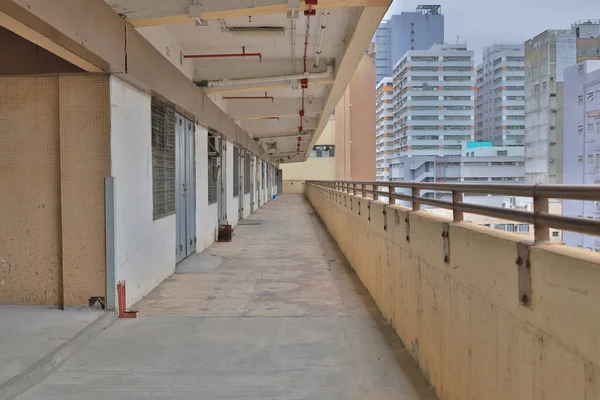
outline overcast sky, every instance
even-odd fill
[[[449,43],[455,43],[458,35],[461,41],[467,40],[468,48],[475,51],[476,59],[476,65],[480,63],[484,46],[495,43],[521,43],[548,29],[568,29],[574,21],[581,19],[600,19],[600,0],[448,0],[436,1],[394,0],[385,18],[403,11],[414,11],[418,4],[440,4],[445,18],[445,40]]]

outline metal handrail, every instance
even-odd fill
[[[469,213],[533,224],[534,228],[535,242],[542,242],[550,240],[550,228],[600,236],[600,221],[552,214],[548,212],[548,199],[559,199],[600,201],[600,185],[546,185],[494,184],[490,185],[476,184],[460,184],[372,181],[306,181],[307,185],[314,185],[339,192],[348,193],[361,196],[366,198],[368,193],[375,201],[380,197],[387,197],[389,204],[395,204],[395,200],[412,201],[412,211],[419,211],[422,204],[453,210],[453,221],[458,222],[463,221],[463,213]],[[467,203],[463,202],[464,193],[493,194],[533,198],[533,212]],[[452,193],[452,201],[439,200],[421,196],[421,190],[443,191]],[[397,193],[395,188],[407,188],[412,190],[412,195]],[[384,186],[388,191],[379,190]]]

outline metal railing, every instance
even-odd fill
[[[390,205],[396,204],[395,200],[407,201],[412,202],[412,211],[419,211],[422,204],[453,210],[453,221],[458,222],[463,221],[465,213],[475,214],[532,224],[534,228],[535,242],[550,241],[550,228],[600,236],[600,220],[562,216],[549,213],[549,199],[596,201],[600,201],[600,185],[528,185],[506,184],[460,184],[366,181],[306,181],[306,185],[314,185],[335,191],[368,197],[377,200],[381,197],[387,197]],[[464,193],[471,194],[500,195],[507,196],[528,197],[533,199],[533,211],[529,211],[468,203],[463,202]],[[421,190],[448,192],[452,194],[452,201],[441,200],[421,196]],[[411,195],[396,192],[397,188],[411,189]]]

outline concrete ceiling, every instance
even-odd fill
[[[280,162],[304,161],[319,136],[373,35],[391,0],[312,0],[316,5],[290,0],[106,0],[111,7],[130,22],[158,49],[164,48],[163,37],[167,36],[176,42],[180,52],[178,68],[188,67],[187,75],[245,130],[265,147]],[[244,52],[254,56],[226,57],[212,57],[211,55],[240,54]],[[307,78],[308,84],[303,89],[302,78]],[[305,15],[304,10],[313,10],[314,14]]]

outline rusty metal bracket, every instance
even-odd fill
[[[444,262],[447,264],[451,263],[450,262],[450,248],[449,229],[449,223],[446,222],[442,224],[443,230],[442,234],[443,240],[444,258]]]
[[[410,242],[410,226],[409,213],[407,213],[405,218],[406,228],[406,241],[409,242]]]
[[[361,204],[360,200],[357,201],[358,207],[358,214],[360,217],[361,213]]]
[[[387,215],[386,208],[384,205],[384,208],[382,212],[383,213],[384,227],[384,231],[387,231]]]
[[[347,200],[348,198],[345,194],[344,197],[344,205],[346,209],[347,207]]]
[[[371,208],[370,205],[371,201],[369,201],[368,204],[368,221],[371,221],[371,211],[370,213]]]
[[[350,208],[352,212],[353,209],[353,199],[351,196],[350,201]]]
[[[530,241],[522,241],[517,243],[517,252],[518,256],[516,262],[518,273],[518,288],[519,294],[518,294],[520,303],[528,307],[531,307],[532,293],[531,274],[530,247],[535,243]]]

